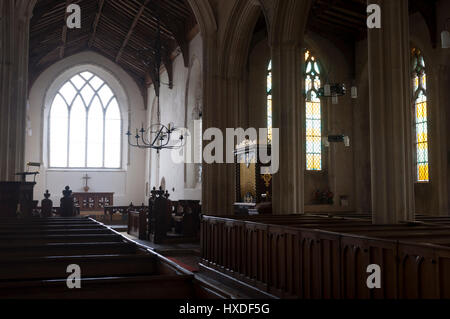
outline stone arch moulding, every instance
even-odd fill
[[[273,4],[273,15],[269,32],[269,43],[272,45],[297,44],[301,43],[304,35],[304,31],[306,27],[307,19],[300,19],[299,17],[307,16],[305,13],[309,12],[311,8],[312,0],[304,0],[300,1],[294,0],[272,0],[276,3]]]
[[[247,62],[253,31],[261,12],[264,14],[267,23],[268,19],[259,1],[238,0],[233,8],[227,23],[223,44],[222,53],[220,59],[219,70],[221,74],[225,74],[232,78],[240,78],[245,70],[245,65]]]
[[[217,25],[215,17],[212,9],[208,1],[202,0],[187,0],[187,1],[195,15],[197,22],[199,25],[201,34],[206,37],[214,34],[217,30]]]
[[[31,19],[33,11],[33,10],[37,2],[37,0],[17,0],[16,2],[16,6],[19,8],[20,16],[25,17]]]
[[[67,58],[53,65],[45,70],[38,79],[43,79],[45,93],[40,97],[41,113],[41,117],[40,121],[42,124],[40,132],[41,154],[41,162],[48,164],[48,117],[53,100],[62,85],[63,85],[73,76],[84,71],[88,71],[100,77],[109,86],[116,96],[119,106],[122,122],[122,133],[127,129],[131,122],[131,104],[130,95],[133,91],[138,90],[137,85],[133,90],[133,86],[124,84],[128,82],[135,85],[131,78],[127,80],[122,77],[128,73],[117,73],[118,70],[113,70],[108,67],[108,63],[102,64],[106,62],[106,58],[91,52],[85,52]],[[122,169],[128,166],[129,160],[129,151],[125,134],[122,134],[122,160],[121,158]],[[94,62],[87,62],[92,60],[92,56],[100,58]],[[38,85],[42,81],[37,81],[34,85]],[[29,89],[32,91],[34,86]]]

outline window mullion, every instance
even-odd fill
[[[86,116],[85,133],[85,167],[88,167],[88,137],[89,131],[88,127],[89,123],[89,112],[90,108],[88,107],[86,110]]]
[[[103,160],[102,165],[104,169],[105,167],[105,150],[106,144],[105,146],[106,137],[105,139],[106,125],[106,111],[107,110],[103,109],[103,146],[102,151],[103,149],[103,155],[102,153]]]
[[[66,161],[66,167],[69,168],[70,166],[70,138],[71,118],[71,107],[68,107],[68,125],[67,140],[67,144]]]

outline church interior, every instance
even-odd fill
[[[1,0],[0,9],[0,299],[450,299],[450,57],[450,0],[20,0]]]

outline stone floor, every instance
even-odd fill
[[[122,235],[138,243],[151,249],[167,258],[168,258],[187,270],[192,272],[196,279],[210,284],[221,290],[234,299],[244,299],[265,298],[257,294],[254,295],[249,289],[236,286],[232,281],[227,281],[217,277],[209,271],[205,271],[199,267],[200,257],[200,247],[199,243],[169,244],[159,245],[149,241],[141,240],[124,232],[121,232]]]

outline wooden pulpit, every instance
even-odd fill
[[[249,214],[256,213],[256,207],[258,203],[271,202],[272,194],[272,175],[263,169],[271,164],[261,163],[259,154],[262,152],[270,156],[271,152],[270,145],[258,143],[247,140],[237,146],[235,152],[236,178],[236,202],[234,205],[236,214]]]
[[[31,217],[33,209],[33,193],[34,187],[36,183],[32,182],[0,182],[0,217],[12,218],[17,217],[20,212],[20,217]]]

